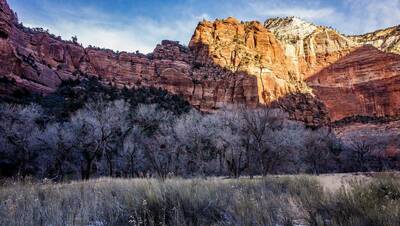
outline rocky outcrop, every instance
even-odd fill
[[[10,34],[12,30],[13,23],[15,22],[16,17],[13,13],[11,9],[9,7],[6,1],[0,1],[0,38],[4,39],[8,37]]]
[[[31,92],[46,94],[53,92],[62,81],[90,76],[98,77],[106,83],[118,87],[157,87],[182,96],[194,106],[203,111],[211,111],[229,105],[245,105],[251,107],[268,104],[287,110],[293,119],[304,121],[312,125],[327,124],[331,119],[336,120],[355,115],[378,116],[387,116],[400,115],[400,69],[398,51],[399,31],[396,27],[361,36],[345,36],[330,28],[314,25],[295,18],[269,19],[264,25],[258,22],[241,22],[233,18],[221,20],[200,22],[187,48],[174,41],[162,41],[151,54],[128,53],[90,47],[86,49],[74,41],[65,41],[40,29],[29,29],[19,24],[15,15],[8,6],[5,0],[0,0],[0,86],[0,95],[7,95],[16,90],[22,88]],[[367,46],[368,42],[376,47]]]
[[[192,52],[187,48],[174,41],[164,41],[156,47],[152,54],[129,53],[125,52],[117,53],[110,50],[95,48],[84,48],[77,43],[62,40],[40,29],[29,29],[17,24],[15,17],[4,0],[0,0],[1,6],[0,16],[1,28],[4,34],[0,39],[0,76],[4,79],[10,80],[16,87],[43,94],[52,93],[63,80],[78,79],[83,76],[95,76],[112,85],[119,87],[146,87],[150,86],[164,89],[174,94],[181,95],[192,104],[201,110],[208,111],[227,105],[243,104],[254,107],[258,104],[257,85],[257,80],[242,73],[235,73],[212,64],[206,66],[194,65]]]
[[[363,45],[368,44],[373,46],[383,51],[384,51],[392,53],[400,54],[400,25],[396,26],[361,35],[353,36],[349,36],[352,40],[358,43]]]
[[[275,34],[284,47],[286,56],[290,58],[300,75],[318,98],[326,105],[331,119],[336,120],[357,115],[374,116],[392,116],[400,114],[400,107],[399,103],[400,97],[400,83],[400,56],[386,52],[395,52],[400,38],[398,28],[391,28],[360,36],[345,36],[330,28],[311,24],[294,17],[288,18],[279,18],[267,20],[264,25]]]
[[[199,23],[191,40],[189,46],[194,53],[196,63],[201,65],[214,64],[233,72],[244,72],[251,76],[257,77],[258,94],[260,104],[267,104],[279,98],[291,93],[310,93],[310,91],[300,78],[296,74],[294,66],[289,58],[285,54],[280,42],[275,38],[274,34],[270,32],[260,23],[256,21],[248,22],[240,22],[233,18],[228,18],[223,20],[217,20],[213,22],[205,21]]]
[[[318,26],[304,21],[295,17],[289,17],[287,18],[280,18],[270,19],[265,22],[265,26],[268,30],[272,31],[282,44],[285,50],[285,54],[292,62],[295,66],[296,72],[301,79],[306,79],[323,68],[335,62],[339,59],[346,55],[359,44],[330,28],[322,26]]]
[[[293,94],[289,94],[277,100],[272,102],[271,105],[274,108],[279,108],[283,110],[288,113],[293,120],[301,121],[307,124],[308,126],[317,127],[330,124],[330,118],[328,110],[323,102],[314,96],[310,94],[298,93]]]
[[[324,69],[312,76],[307,80],[308,84],[313,88],[314,92],[325,104],[329,110],[332,119],[336,120],[355,115],[382,116],[389,116],[400,115],[400,55],[386,53],[379,50],[372,46],[366,46],[360,47],[330,66]]]

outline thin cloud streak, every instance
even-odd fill
[[[288,0],[239,0],[233,1],[189,0],[165,12],[160,10],[160,16],[156,17],[147,15],[116,14],[96,8],[96,5],[84,5],[75,9],[66,4],[63,8],[54,7],[62,5],[46,0],[35,0],[40,2],[38,9],[21,8],[25,13],[30,12],[30,20],[22,20],[26,24],[44,28],[57,35],[61,35],[64,39],[68,39],[72,36],[77,35],[78,41],[86,46],[91,45],[122,51],[133,52],[137,50],[144,53],[151,52],[162,39],[179,40],[182,44],[187,44],[198,22],[204,19],[210,20],[232,16],[236,17],[241,20],[258,20],[262,22],[270,17],[278,17],[295,16],[317,24],[330,26],[345,34],[359,34],[394,25],[400,22],[400,0],[333,0],[329,1],[317,0],[313,1],[305,0],[298,1]]]
[[[311,20],[315,20],[332,16],[335,12],[335,9],[327,7],[317,7],[303,6],[295,4],[288,5],[287,3],[274,1],[266,2],[260,2],[250,2],[249,4],[252,10],[247,14],[253,14],[253,16],[262,17],[266,19],[270,17],[278,17],[295,16],[304,19]]]

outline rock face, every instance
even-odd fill
[[[224,20],[217,20],[213,22],[203,21],[198,25],[190,42],[189,47],[193,50],[195,58],[195,62],[201,65],[215,64],[234,72],[244,72],[251,76],[257,78],[259,102],[263,104],[269,103],[291,93],[306,93],[311,92],[302,80],[297,75],[291,60],[286,56],[280,42],[275,38],[274,34],[268,31],[263,25],[256,21],[250,22],[240,22],[233,18],[228,18]]]
[[[314,93],[328,108],[330,119],[337,120],[355,115],[376,116],[394,116],[400,114],[400,83],[400,56],[392,53],[399,53],[400,37],[399,26],[359,36],[345,36],[330,28],[314,25],[303,21],[297,18],[289,18],[280,18],[267,20],[264,25],[275,34],[284,47],[286,56],[290,58],[296,67],[297,71]]]
[[[339,59],[348,54],[358,44],[351,39],[344,36],[332,29],[321,26],[317,26],[294,17],[290,17],[288,18],[280,18],[270,19],[265,22],[265,27],[274,33],[276,37],[280,40],[285,50],[285,55],[292,60],[297,72],[301,79],[306,79],[321,69],[334,63]]]
[[[294,119],[317,125],[329,123],[330,119],[336,120],[353,115],[382,116],[400,114],[400,57],[393,53],[399,53],[399,28],[395,27],[361,36],[345,36],[330,28],[314,25],[295,18],[269,19],[264,25],[258,22],[240,22],[233,18],[229,18],[212,22],[204,21],[199,23],[190,42],[189,47],[185,47],[174,41],[162,41],[151,54],[128,53],[90,47],[86,48],[72,41],[65,41],[40,29],[29,29],[19,24],[17,19],[5,0],[0,0],[0,95],[9,95],[14,90],[23,88],[29,91],[44,94],[52,93],[63,80],[78,79],[84,76],[94,76],[109,84],[119,87],[154,87],[164,89],[174,94],[181,95],[194,106],[203,111],[211,111],[227,105],[245,105],[249,107],[270,104],[286,110]]]
[[[400,54],[400,25],[398,26],[392,27],[385,29],[380,30],[362,35],[355,36],[351,36],[348,38],[350,38],[356,42],[362,44],[369,44],[383,51]]]
[[[25,28],[17,24],[17,19],[4,0],[0,0],[0,66],[0,76],[11,81],[17,87],[44,94],[54,91],[63,80],[77,79],[83,76],[95,76],[118,87],[128,87],[149,86],[162,88],[172,93],[181,95],[199,109],[208,111],[229,104],[243,104],[254,107],[258,104],[257,85],[256,78],[250,77],[242,73],[235,74],[216,65],[199,66],[195,67],[193,63],[194,58],[190,50],[177,42],[169,41],[164,41],[156,47],[153,53],[147,55],[122,52],[118,53],[108,50],[93,48],[84,48],[76,43],[62,40],[42,30]]]
[[[386,53],[379,50],[372,46],[365,45],[358,48],[333,64],[307,79],[308,84],[312,87],[315,93],[326,105],[329,110],[331,118],[335,120],[356,115],[383,116],[389,116],[400,115],[400,55]]]

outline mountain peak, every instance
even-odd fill
[[[298,37],[302,39],[306,37],[315,31],[320,26],[317,26],[309,22],[303,20],[297,17],[287,17],[283,18],[272,18],[265,21],[264,26],[269,30],[273,32],[278,36],[293,37],[293,36]]]
[[[266,24],[270,22],[271,23],[306,23],[311,24],[311,23],[304,20],[298,17],[294,16],[289,16],[287,17],[280,17],[270,18],[265,21]]]

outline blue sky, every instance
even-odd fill
[[[17,12],[19,18],[26,26],[35,27],[42,27],[57,35],[61,35],[65,39],[69,39],[76,34],[79,42],[86,46],[90,44],[101,47],[132,52],[138,50],[144,53],[152,52],[157,43],[164,39],[177,40],[184,44],[187,44],[198,22],[203,19],[211,20],[233,16],[243,21],[254,20],[264,21],[270,17],[296,16],[317,24],[330,26],[345,34],[359,34],[390,26],[400,24],[400,0],[8,0],[12,9]]]

